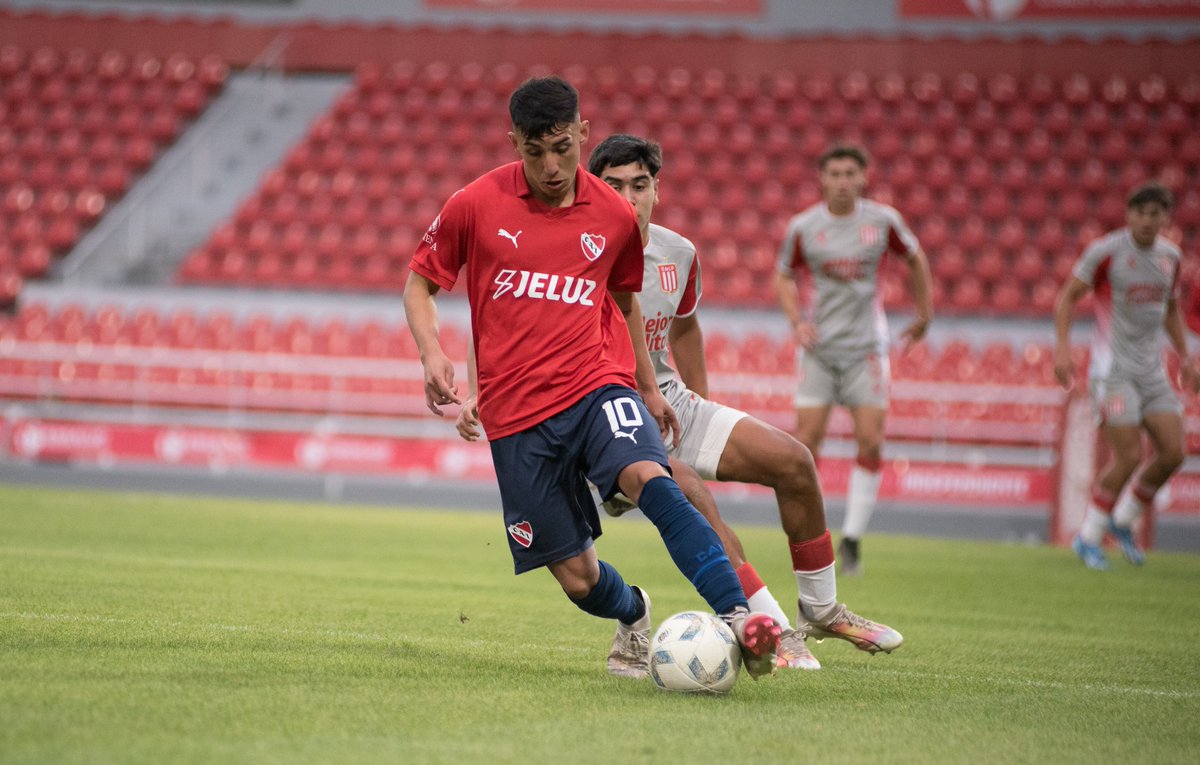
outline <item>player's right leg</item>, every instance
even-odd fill
[[[1114,505],[1142,458],[1140,402],[1136,390],[1126,381],[1117,379],[1091,380],[1091,392],[1102,421],[1101,433],[1111,455],[1093,487],[1092,496],[1079,532],[1072,542],[1072,548],[1087,567],[1096,570],[1107,570],[1108,564],[1102,548],[1104,536],[1112,523]]]
[[[587,397],[592,415],[585,418],[586,425],[580,431],[588,474],[605,500],[619,490],[634,501],[658,530],[676,566],[717,614],[729,621],[741,643],[748,670],[753,677],[772,671],[781,628],[769,614],[751,614],[739,580],[717,533],[689,501],[666,470],[668,461],[657,426],[634,391],[618,386],[607,386]]]
[[[718,534],[738,577],[751,610],[768,614],[773,617],[783,630],[777,653],[778,666],[796,669],[815,670],[820,668],[819,662],[811,653],[805,644],[805,633],[793,628],[788,617],[750,562],[746,558],[741,540],[719,514],[715,499],[702,478],[691,466],[672,456],[669,461],[672,473],[687,498],[700,512]]]

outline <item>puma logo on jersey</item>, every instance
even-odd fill
[[[631,440],[634,444],[638,444],[635,437],[635,432],[626,433],[615,429],[614,434],[614,439],[623,437]]]
[[[506,229],[500,228],[498,231],[498,235],[506,238],[510,240],[515,248],[518,248],[517,238],[524,232],[520,230],[514,234],[509,233]]]
[[[510,269],[502,269],[493,282],[498,286],[493,295],[493,301],[510,292],[515,299],[524,297],[587,306],[595,306],[591,296],[597,286],[595,281],[578,277]]]

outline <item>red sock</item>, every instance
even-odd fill
[[[827,529],[821,536],[798,543],[789,543],[793,566],[793,570],[797,572],[807,572],[818,571],[834,564],[834,552],[830,533]]]
[[[735,570],[738,577],[745,595],[748,599],[765,587],[764,583],[753,567],[749,562],[745,562]]]
[[[1106,513],[1111,515],[1117,497],[1111,492],[1100,487],[1096,486],[1093,491],[1092,496],[1092,502],[1097,508]]]
[[[1143,507],[1149,507],[1152,505],[1157,488],[1139,482],[1133,487],[1132,492],[1133,496],[1142,503]]]

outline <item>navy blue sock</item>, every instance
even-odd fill
[[[641,493],[638,504],[644,515],[656,526],[675,564],[717,614],[727,613],[737,606],[748,607],[740,582],[716,533],[708,522],[689,502],[676,482],[669,477],[661,476],[648,481]]]
[[[609,563],[599,560],[600,576],[598,582],[587,595],[580,599],[570,598],[580,609],[590,614],[604,618],[615,618],[625,624],[632,624],[644,615],[645,611],[644,603],[624,581],[620,574]]]

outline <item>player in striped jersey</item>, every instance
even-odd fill
[[[1194,360],[1188,359],[1183,317],[1178,305],[1180,249],[1160,234],[1168,221],[1173,202],[1170,191],[1153,182],[1137,188],[1127,200],[1127,226],[1092,242],[1077,262],[1070,278],[1061,290],[1055,308],[1056,343],[1055,374],[1065,389],[1073,386],[1073,370],[1068,337],[1075,305],[1089,290],[1095,294],[1095,323],[1087,381],[1111,456],[1096,481],[1081,530],[1073,542],[1073,549],[1089,568],[1103,570],[1109,567],[1101,547],[1106,531],[1114,537],[1129,563],[1140,566],[1146,559],[1132,532],[1133,523],[1151,506],[1155,495],[1181,465],[1184,454],[1183,407],[1168,381],[1163,363],[1160,330],[1164,328],[1174,350],[1180,355],[1183,386],[1194,393],[1200,385],[1200,375]],[[1141,430],[1145,429],[1155,447],[1155,457],[1146,463],[1127,494],[1121,496],[1143,459]]]
[[[834,403],[847,407],[852,418],[857,449],[856,464],[850,476],[842,540],[837,553],[843,575],[858,574],[861,569],[860,541],[873,514],[881,481],[882,449],[890,379],[887,324],[876,276],[886,254],[894,252],[905,259],[916,310],[915,320],[900,334],[905,349],[923,338],[932,316],[930,273],[926,256],[900,214],[894,208],[861,197],[867,182],[868,156],[863,149],[853,146],[835,146],[822,155],[818,162],[823,201],[791,218],[779,254],[776,290],[782,308],[794,330],[798,356],[797,436],[816,456],[824,439]],[[810,316],[801,306],[796,281],[800,271],[808,271],[817,301]]]

